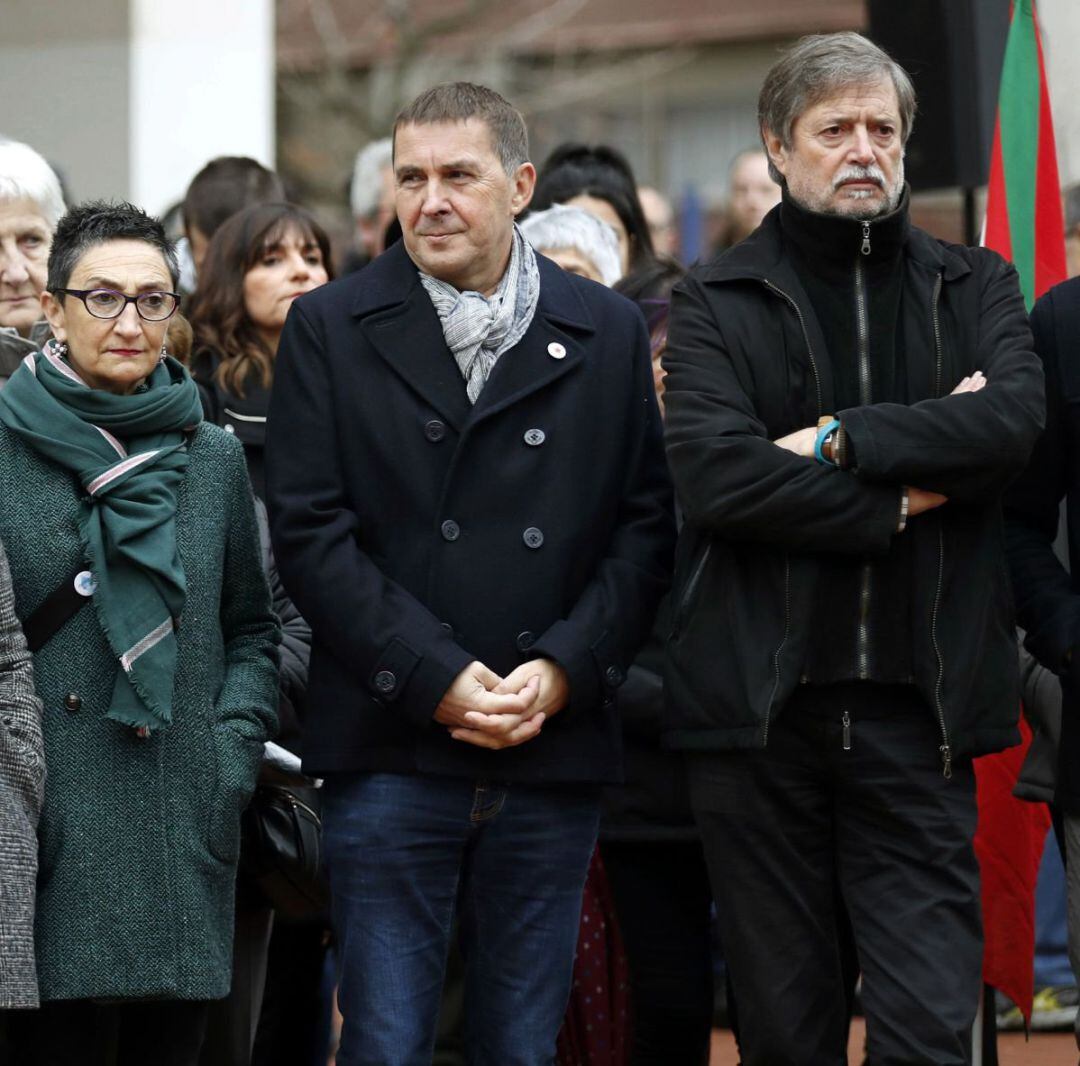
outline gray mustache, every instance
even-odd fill
[[[850,181],[861,181],[872,182],[884,191],[885,185],[885,175],[877,165],[871,165],[866,167],[858,166],[849,167],[834,178],[834,189],[838,189],[843,184]]]

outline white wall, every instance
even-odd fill
[[[208,159],[220,154],[246,154],[272,166],[275,159],[274,0],[184,0],[183,4],[152,0],[80,0],[62,5],[41,4],[39,0],[0,0],[0,134],[32,144],[61,171],[74,201],[95,197],[127,198],[156,213],[180,199],[189,180]]]
[[[1080,4],[1075,0],[1038,0],[1036,6],[1040,17],[1049,88],[1053,113],[1061,183],[1067,185],[1080,179],[1080,66],[1077,62],[1077,44],[1080,40]]]
[[[157,213],[181,199],[189,181],[205,162],[217,155],[248,155],[273,168],[275,160],[274,24],[272,0],[187,0],[181,5],[152,0],[131,0],[131,75],[128,92],[131,117],[130,193],[136,202]]]

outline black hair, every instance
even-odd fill
[[[143,241],[159,251],[163,257],[175,288],[179,282],[179,270],[174,243],[168,237],[161,221],[131,203],[97,200],[84,203],[69,210],[60,220],[53,236],[48,262],[47,289],[51,292],[67,287],[74,268],[83,255],[93,247],[117,240]]]
[[[188,187],[182,206],[183,225],[188,233],[197,228],[207,239],[211,238],[222,223],[238,211],[255,203],[278,202],[287,200],[282,178],[252,158],[241,156],[223,156],[211,160],[195,176]]]
[[[636,270],[649,262],[655,255],[650,232],[639,200],[633,171],[625,157],[613,147],[603,145],[591,146],[575,143],[563,143],[551,152],[539,172],[531,207],[535,211],[544,210],[556,203],[564,204],[582,194],[606,201],[620,218],[630,240],[630,270]]]
[[[674,259],[666,256],[658,256],[642,267],[624,276],[613,286],[614,290],[636,303],[642,311],[651,335],[658,327],[666,323],[669,312],[671,290],[686,274],[686,268]]]

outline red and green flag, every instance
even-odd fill
[[[1013,0],[1003,67],[988,189],[984,244],[1013,262],[1019,272],[1021,288],[1029,310],[1039,296],[1066,277],[1063,216],[1052,119],[1043,54],[1034,0]]]

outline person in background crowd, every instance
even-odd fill
[[[205,418],[236,435],[243,445],[254,492],[262,499],[265,492],[264,458],[266,423],[279,338],[294,299],[326,283],[331,275],[329,240],[325,232],[307,211],[289,203],[254,204],[231,217],[219,228],[209,246],[202,268],[203,280],[188,309],[196,340],[190,369],[202,393]]]
[[[48,326],[41,314],[40,295],[45,285],[47,260],[53,232],[65,209],[60,183],[55,173],[44,159],[26,144],[3,140],[0,144],[0,386],[7,380],[25,356],[37,350],[48,336]]]
[[[54,235],[43,302],[54,340],[15,372],[0,396],[0,539],[7,548],[19,617],[36,638],[35,677],[43,703],[47,779],[41,824],[36,933],[41,1009],[18,1017],[13,1043],[19,1066],[195,1065],[210,1001],[226,995],[230,983],[234,885],[241,813],[254,787],[264,741],[275,729],[278,627],[269,600],[241,447],[230,435],[202,421],[198,389],[166,349],[168,321],[178,305],[176,258],[160,223],[132,205],[91,202],[65,214]]]
[[[584,209],[556,204],[544,211],[531,213],[521,224],[521,232],[537,252],[548,257],[565,270],[607,286],[612,286],[621,277],[621,264],[618,240],[612,227]]]
[[[716,250],[721,251],[743,240],[756,230],[766,215],[780,200],[781,192],[779,187],[770,175],[768,157],[762,149],[755,147],[743,151],[736,155],[729,168],[729,184],[726,226],[721,241]]]
[[[182,206],[184,231],[188,242],[197,280],[211,240],[219,227],[236,212],[250,205],[269,202],[281,202],[287,199],[283,183],[278,175],[253,159],[240,156],[222,156],[209,161],[194,177],[188,187]]]
[[[523,118],[501,96],[481,86],[459,83],[429,89],[402,111],[394,124],[396,204],[404,238],[363,270],[297,300],[281,337],[267,441],[268,494],[277,560],[286,586],[314,631],[304,769],[323,778],[324,844],[340,953],[339,1003],[345,1020],[337,1066],[430,1062],[452,916],[459,906],[466,971],[466,1038],[470,1062],[517,1066],[550,1064],[566,1004],[586,870],[596,840],[599,784],[618,776],[618,725],[612,701],[667,583],[673,521],[644,326],[623,299],[536,256],[513,222],[532,197],[534,177]]]
[[[387,229],[395,218],[392,143],[390,138],[384,138],[368,144],[357,153],[349,191],[351,212],[356,226],[355,247],[350,250],[342,269],[343,274],[359,270],[384,250]]]
[[[1074,277],[1054,287],[1036,302],[1031,317],[1035,348],[1043,364],[1046,387],[1046,425],[1023,475],[1011,486],[1005,501],[1005,535],[1018,623],[1026,632],[1024,645],[1039,662],[1061,679],[1062,709],[1054,805],[1062,813],[1065,843],[1069,954],[1074,976],[1080,981],[1080,723],[1076,711],[1080,698],[1080,599],[1071,574],[1080,573],[1080,482],[1074,460],[1080,433],[1075,414],[1080,396],[1080,366],[1074,354],[1080,334],[1080,279]],[[1067,569],[1054,550],[1062,502],[1065,506],[1068,559]]]
[[[651,236],[638,196],[633,173],[625,158],[616,149],[602,145],[593,147],[570,143],[555,147],[538,173],[532,211],[539,212],[557,203],[583,208],[613,227],[619,240],[623,274],[640,268],[655,256]]]
[[[14,594],[6,553],[0,544],[0,672],[5,680],[0,692],[0,869],[4,887],[0,895],[0,1042],[0,1062],[16,1061],[6,1046],[4,1010],[39,1006],[34,948],[35,879],[38,866],[38,845],[36,833],[44,791],[44,745],[41,726],[41,702],[35,693],[32,661],[16,612]]]
[[[625,783],[605,789],[600,832],[601,852],[629,965],[632,1043],[628,1066],[702,1066],[708,1059],[713,1002],[712,962],[709,938],[712,896],[700,837],[694,826],[682,755],[661,750],[663,641],[671,621],[670,599],[664,598],[650,640],[636,658],[616,699],[623,735]],[[660,259],[619,282],[615,289],[639,305],[648,326],[658,400],[663,392],[660,357],[666,348],[670,291],[686,271],[671,259]]]
[[[294,298],[328,281],[329,241],[324,231],[304,209],[285,203],[252,204],[233,215],[217,228],[202,265],[202,282],[189,307],[196,342],[190,368],[201,392],[204,417],[241,440],[252,485],[260,501],[264,495],[264,453],[267,413],[279,336]],[[213,1009],[201,1066],[217,1066],[246,1060],[251,1055],[265,984],[269,980],[273,999],[277,985],[299,971],[293,965],[270,976],[267,971],[273,914],[262,897],[240,881],[237,893],[237,932],[234,948],[235,982],[228,1001]],[[282,742],[296,746],[300,739],[293,699],[285,699],[280,717]],[[303,629],[304,657],[308,655],[309,630],[287,598],[274,597],[278,617],[293,619]],[[278,939],[296,941],[295,929],[277,930]],[[322,948],[323,930],[321,926],[306,931]],[[282,643],[292,649],[296,635],[286,626]],[[296,663],[297,655],[283,653],[283,661]]]
[[[802,38],[767,74],[759,99],[759,128],[783,199],[751,237],[691,273],[674,291],[665,368],[666,447],[684,518],[677,557],[665,679],[666,742],[687,752],[691,800],[705,847],[737,1006],[742,1060],[747,1066],[843,1061],[847,1016],[838,934],[837,886],[850,915],[862,971],[869,1061],[965,1065],[981,989],[982,953],[973,758],[1018,742],[1018,669],[1001,531],[1001,494],[1023,466],[1043,424],[1043,388],[1015,270],[992,251],[937,242],[910,223],[902,157],[916,111],[911,80],[889,56],[857,33]]]
[[[654,251],[657,256],[673,259],[677,256],[679,244],[679,233],[674,210],[670,199],[658,190],[650,186],[638,186],[637,192],[650,232]]]
[[[1065,237],[1067,261],[1067,273],[1069,278],[1075,277],[1080,274],[1080,182],[1076,182],[1065,189],[1063,196]]]

